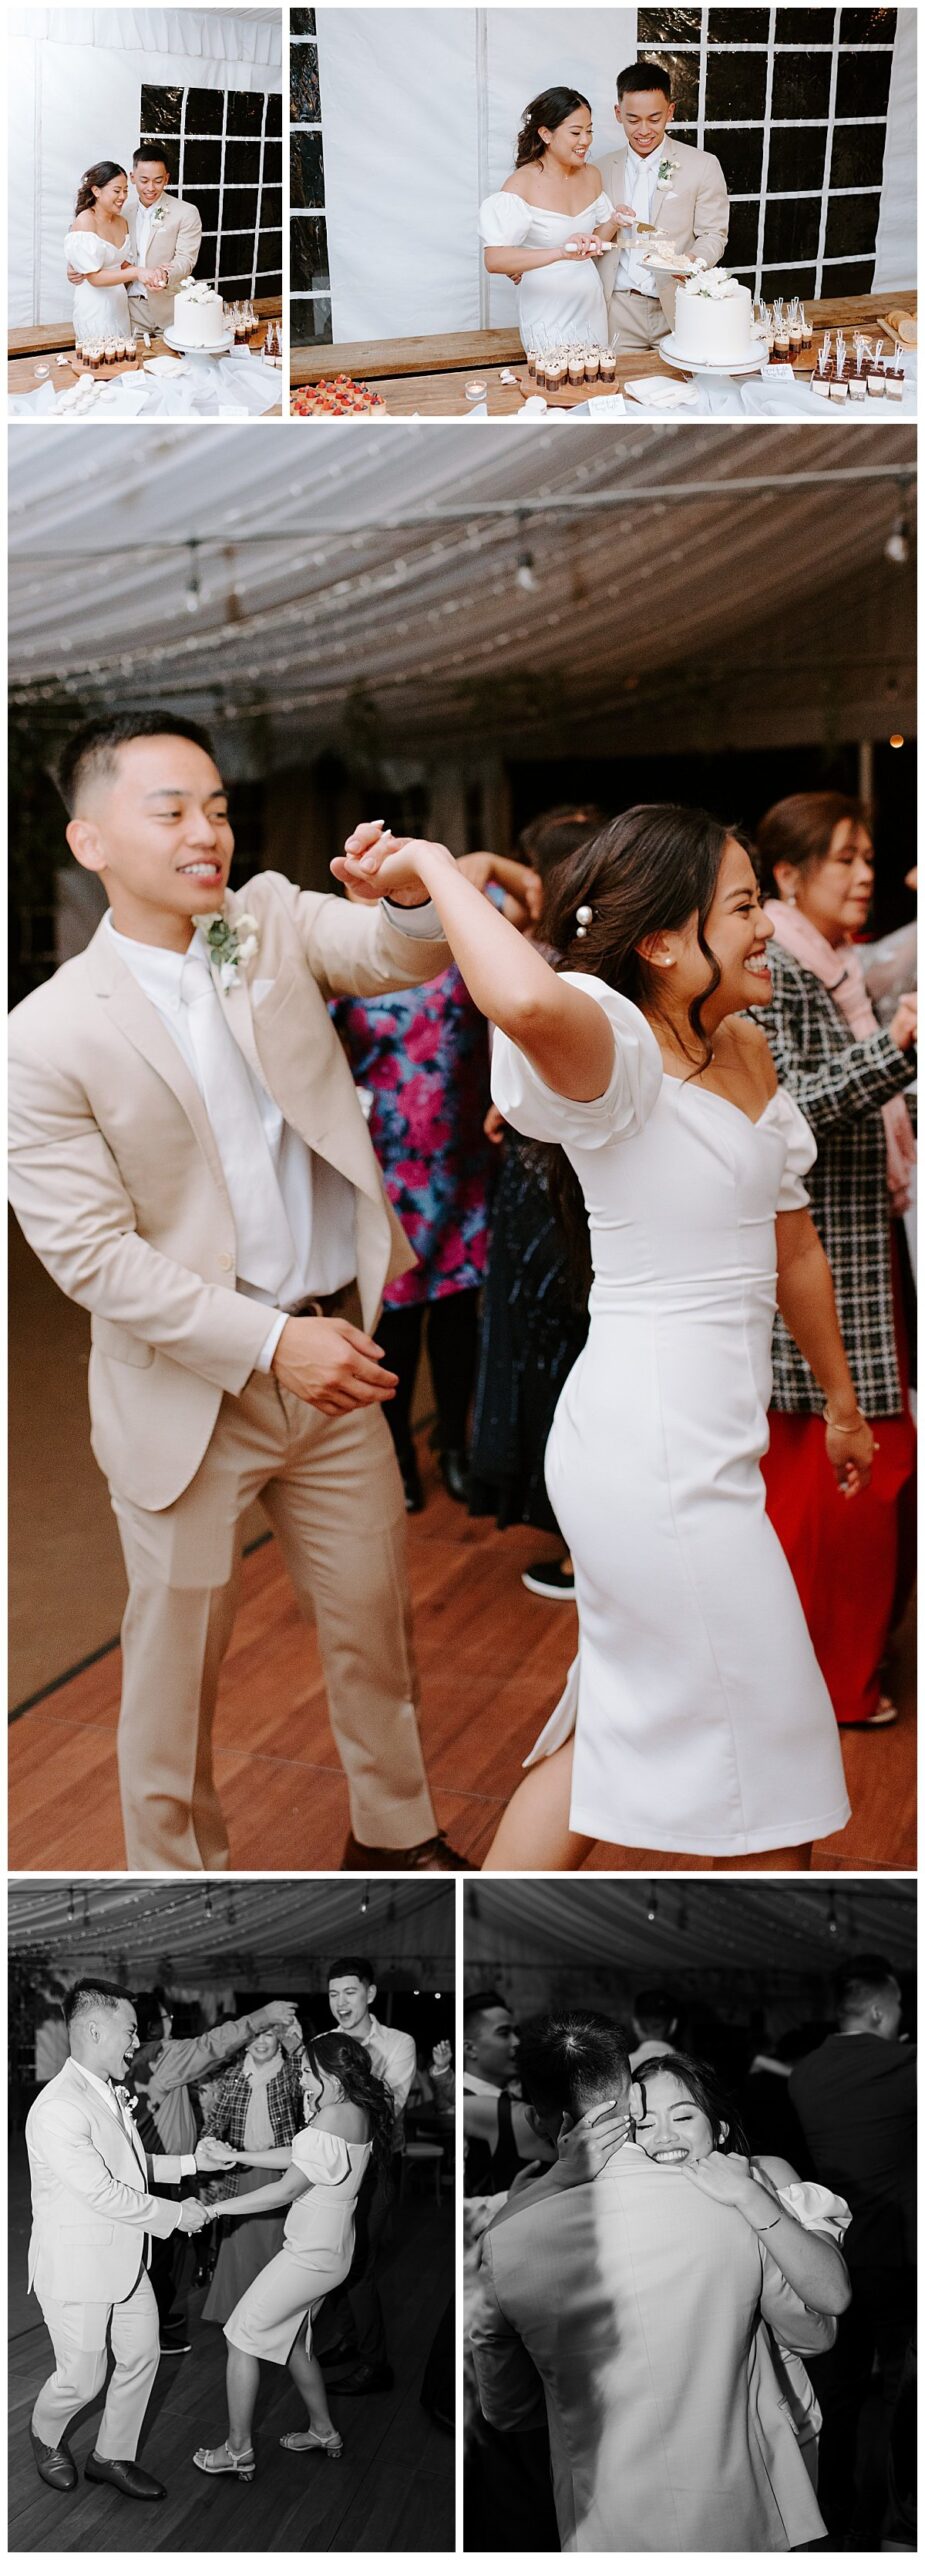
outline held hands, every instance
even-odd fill
[[[908,992],[901,997],[888,1028],[890,1037],[901,1053],[916,1045],[917,1037],[917,994]]]
[[[282,1329],[272,1360],[271,1369],[285,1388],[305,1402],[329,1417],[347,1413],[362,1405],[381,1404],[393,1398],[398,1382],[397,1375],[384,1368],[382,1348],[356,1326],[341,1318],[290,1317]]]
[[[626,2143],[632,2118],[629,2110],[621,2111],[614,2105],[584,2119],[564,2133],[560,2133],[557,2144],[558,2160],[557,2186],[582,2185],[597,2177],[610,2159]]]
[[[207,2208],[191,2198],[182,2200],[180,2211],[180,2221],[178,2227],[182,2232],[191,2234],[199,2232],[210,2218]]]
[[[851,1426],[826,1422],[826,1455],[834,1470],[839,1490],[848,1500],[865,1489],[870,1481],[877,1444],[869,1425],[859,1413]]]
[[[335,858],[330,865],[333,874],[354,892],[360,902],[372,904],[387,896],[397,904],[409,906],[425,903],[428,893],[421,880],[420,862],[438,853],[447,861],[453,861],[448,849],[413,839],[395,837],[379,820],[360,825],[346,841],[344,856]]]
[[[235,2166],[237,2161],[237,2153],[232,2147],[217,2137],[205,2135],[200,2140],[196,2148],[195,2156],[198,2169],[203,2172],[229,2169]]]
[[[262,2028],[274,2026],[282,2030],[291,2027],[296,2021],[296,2005],[294,2001],[280,1998],[264,2004],[255,2015],[259,2019]]]

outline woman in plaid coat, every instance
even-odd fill
[[[881,1696],[881,1666],[896,1605],[900,1552],[900,1501],[915,1471],[915,1437],[909,1409],[903,1293],[905,1242],[900,1221],[910,1195],[914,1147],[904,1092],[915,1076],[915,998],[902,996],[888,1028],[879,1027],[868,998],[854,938],[866,923],[873,885],[873,850],[862,804],[838,793],[796,794],[773,807],[758,829],[757,843],[776,936],[770,950],[775,996],[760,1017],[783,1085],[803,1112],[817,1140],[817,1161],[807,1179],[812,1215],[833,1273],[840,1324],[861,1410],[875,1428],[878,1452],[870,1485],[859,1503],[844,1505],[826,1460],[822,1397],[811,1372],[778,1316],[773,1339],[774,1385],[766,1474],[768,1510],[796,1581],[816,1653],[840,1723],[867,1726],[895,1721],[895,1708]]]

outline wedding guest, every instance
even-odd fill
[[[202,221],[198,210],[188,199],[181,200],[168,194],[169,168],[158,144],[142,143],[133,155],[131,176],[135,202],[130,201],[127,222],[127,250],[132,264],[127,272],[129,322],[153,333],[171,325],[174,319],[174,297],[181,282],[194,271],[201,243]],[[79,281],[69,265],[70,281]]]
[[[587,1290],[572,1265],[550,1194],[548,1168],[540,1151],[506,1124],[493,1104],[486,1124],[500,1150],[500,1168],[494,1190],[473,1416],[468,1506],[476,1517],[492,1512],[500,1529],[524,1523],[559,1538],[561,1555],[531,1560],[521,1577],[527,1590],[543,1598],[574,1600],[574,1573],[544,1482],[546,1448],[559,1395],[588,1335]],[[531,909],[525,930],[544,948],[543,904],[554,869],[606,823],[595,806],[565,804],[543,813],[523,830],[517,843],[540,894],[527,890]]]
[[[761,1015],[781,1082],[812,1128],[817,1153],[806,1179],[813,1220],[832,1269],[839,1319],[860,1411],[872,1426],[879,1453],[868,1495],[845,1511],[826,1456],[825,1397],[803,1352],[779,1317],[774,1327],[770,1445],[764,1463],[769,1515],[794,1574],[815,1651],[840,1723],[866,1729],[896,1721],[896,1707],[883,1688],[880,1671],[897,1611],[902,1519],[915,1465],[915,1433],[908,1402],[907,1259],[901,1221],[913,1178],[914,1142],[905,1093],[916,1073],[916,999],[902,996],[886,1028],[877,1027],[855,938],[867,920],[874,883],[874,851],[863,803],[838,793],[805,793],[778,802],[762,820],[755,838],[775,936],[770,951],[773,992]]]
[[[290,2022],[265,2021],[252,2025],[244,2056],[225,2076],[208,2128],[237,2151],[256,2152],[290,2143],[303,2122],[301,2062],[303,2032],[292,2010]],[[215,2269],[202,2312],[203,2321],[223,2324],[251,2281],[281,2245],[283,2206],[278,2213],[234,2219],[221,2232]],[[262,2170],[234,2171],[217,2196],[209,2199],[221,2208],[226,2199],[266,2185]]]
[[[901,2040],[902,1996],[894,1970],[886,1960],[861,1953],[847,1960],[834,1979],[836,2026],[823,2043],[794,2066],[789,2085],[791,2100],[804,2131],[816,2176],[841,2189],[853,2216],[844,2247],[854,2294],[833,2351],[820,2368],[818,2388],[825,2421],[821,2440],[820,2499],[830,2537],[842,2544],[850,2531],[852,2548],[879,2548],[887,2490],[887,2447],[914,2327],[916,2246],[916,2049]],[[861,2426],[876,2366],[880,2389],[874,2414]]]
[[[678,2027],[678,2004],[674,1994],[664,1988],[654,1987],[636,1993],[634,2000],[632,2026],[637,2040],[630,2052],[630,2061],[634,2074],[642,2063],[672,2051]]]
[[[128,1863],[134,1870],[223,1870],[230,1848],[213,1776],[211,1735],[221,1663],[234,1621],[243,1515],[258,1491],[278,1533],[303,1611],[317,1624],[333,1729],[347,1779],[351,1825],[342,1863],[355,1869],[452,1869],[464,1863],[438,1835],[418,1734],[401,1482],[381,1409],[397,1386],[372,1335],[384,1285],[413,1259],[386,1198],[348,1067],[326,1008],[330,993],[381,993],[445,969],[448,949],[425,891],[412,886],[372,915],[263,871],[238,895],[227,891],[234,842],[223,783],[205,732],[168,711],[104,715],[69,740],[59,772],[73,857],[103,882],[110,910],[88,948],[15,1008],[10,1030],[11,1188],[27,1238],[63,1290],[94,1316],[90,1384],[94,1451],[109,1480],[129,1580],[118,1753]]]
[[[618,74],[615,118],[624,138],[620,147],[601,161],[601,184],[615,202],[628,202],[633,226],[622,230],[615,253],[608,254],[600,270],[611,338],[622,351],[655,346],[673,327],[678,276],[640,264],[641,240],[637,225],[646,224],[669,236],[673,246],[686,259],[699,259],[709,268],[721,262],[729,230],[729,199],[720,161],[713,155],[668,135],[674,112],[670,76],[660,64],[641,59]]]
[[[486,1863],[506,1868],[580,1865],[592,1838],[708,1856],[725,1865],[806,1867],[813,1837],[840,1828],[849,1815],[836,1726],[786,1561],[766,1519],[760,1463],[767,1437],[763,1394],[776,1302],[810,1357],[830,1410],[828,1460],[849,1494],[868,1482],[873,1455],[839,1332],[830,1272],[808,1214],[803,1178],[815,1145],[756,1025],[735,1018],[773,995],[765,951],[771,934],[747,848],[705,813],[659,806],[629,811],[557,869],[547,918],[550,942],[573,966],[554,971],[459,874],[446,848],[384,836],[378,823],[355,831],[334,873],[376,891],[416,879],[431,892],[472,995],[495,1024],[491,1089],[503,1114],[527,1135],[562,1149],[589,1211],[595,1270],[589,1339],[560,1400],[547,1456],[547,1482],[575,1562],[580,1651],[564,1694],[531,1757],[537,1762],[503,1818]],[[774,1624],[774,1648],[755,1646],[755,1624]]]
[[[632,2101],[626,2040],[608,2019],[584,2011],[539,2020],[520,2042],[523,2088],[551,2140],[565,2139],[566,2155],[495,2218],[482,2243],[483,2290],[473,2318],[472,2342],[483,2412],[501,2430],[522,2428],[546,2402],[561,2546],[573,2550],[765,2550],[814,2538],[822,2522],[793,2433],[774,2444],[772,2480],[763,2421],[748,2390],[758,2324],[765,2319],[782,2341],[806,2355],[822,2351],[832,2338],[832,2318],[807,2309],[767,2250],[770,2198],[761,2198],[761,2221],[720,2205],[705,2176],[674,2162],[660,2165],[627,2139]],[[588,2177],[582,2150],[586,2123],[601,2111],[608,2127],[596,2175]]]
[[[589,156],[592,144],[591,108],[582,94],[565,85],[540,92],[526,107],[517,140],[515,169],[499,191],[485,198],[480,207],[479,226],[486,272],[510,276],[518,285],[518,322],[524,347],[578,344],[604,348],[607,344],[606,308],[596,267],[628,206],[614,204]]]
[[[548,2142],[536,2133],[516,2085],[518,2036],[512,2015],[497,1993],[491,1988],[467,1995],[464,2001],[463,2090],[466,2194],[504,2194],[527,2161],[551,2158]]]
[[[288,2205],[282,2247],[256,2277],[224,2326],[228,2345],[228,2435],[222,2446],[199,2449],[193,2458],[201,2472],[253,2479],[255,2468],[251,2430],[261,2361],[287,2366],[308,2413],[309,2429],[281,2437],[284,2448],[297,2453],[319,2451],[339,2459],[344,2441],[332,2425],[323,2376],[312,2342],[314,2308],[347,2274],[353,2250],[356,2203],[368,2171],[374,2179],[384,2174],[391,2153],[392,2109],[387,2090],[375,2079],[367,2056],[351,2036],[327,2033],[312,2039],[302,2063],[306,2124],[289,2145],[241,2155],[244,2165],[283,2170],[282,2179],[211,2210],[235,2213],[277,2212],[281,2201]]]
[[[76,345],[83,346],[110,339],[128,340],[132,333],[132,318],[127,289],[132,282],[145,288],[160,286],[162,271],[133,257],[130,240],[130,226],[123,213],[129,186],[126,171],[113,161],[101,161],[89,168],[80,179],[72,225],[65,242],[68,278],[75,288],[73,318]]]
[[[349,2276],[326,2304],[319,2333],[322,2363],[332,2368],[332,2386],[339,2394],[358,2395],[392,2389],[394,2378],[388,2354],[384,2315],[377,2282],[377,2268],[388,2241],[398,2179],[398,2164],[404,2144],[404,2116],[418,2061],[413,2036],[383,2023],[374,2013],[377,1987],[374,1967],[365,1955],[335,1956],[328,1968],[328,2001],[337,2029],[360,2045],[375,2078],[387,2088],[391,2105],[391,2156],[380,2177],[365,2188],[358,2207],[356,2244]]]
[[[125,2082],[138,2047],[135,2005],[121,1986],[84,1977],[70,1989],[63,2004],[70,2052],[59,2073],[42,2088],[27,2118],[26,2137],[31,2171],[33,2224],[29,2253],[29,2289],[34,2290],[55,2352],[55,2373],[42,2385],[31,2416],[30,2439],[39,2478],[49,2487],[65,2494],[78,2489],[77,2465],[63,2438],[77,2414],[96,2399],[106,2382],[110,2351],[114,2359],[94,2448],[85,2462],[85,2477],[136,2501],[153,2502],[166,2497],[166,2488],[134,2460],[158,2360],[158,2314],[145,2262],[148,2236],[197,2231],[207,2216],[195,2198],[173,2201],[151,2192],[151,2181],[174,2186],[203,2169],[225,2164],[226,2148],[204,2137],[189,2155],[146,2155],[134,2127]]]

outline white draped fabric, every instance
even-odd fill
[[[886,139],[883,181],[873,289],[902,291],[913,283],[916,276],[917,10],[906,7],[898,10]]]
[[[139,138],[142,85],[282,90],[281,16],[274,10],[92,9],[8,10],[7,15],[11,112],[9,116],[9,324],[13,328],[70,317],[72,297],[64,269],[63,248],[81,172],[100,158],[113,158],[129,168]]]
[[[589,96],[594,119],[596,154],[613,148],[615,72],[636,55],[636,10],[590,7],[506,9],[321,9],[317,20],[335,341],[515,325],[515,291],[508,279],[486,277],[478,233],[478,203],[501,185],[514,166],[514,144],[524,106],[544,88],[564,84]]]
[[[627,1966],[641,1979],[706,1969],[750,1973],[762,1967],[790,1973],[817,1973],[841,1962],[858,1944],[902,1967],[915,1961],[915,1887],[902,1882],[869,1884],[859,1897],[856,1886],[777,1883],[756,1891],[750,1885],[688,1881],[660,1875],[651,1882],[582,1878],[504,1881],[486,1877],[468,1891],[464,1957],[474,1987],[497,1970],[537,1969],[548,1974],[583,1963],[590,1967]]]
[[[207,1890],[183,1883],[156,1886],[89,1879],[71,1886],[22,1881],[10,1888],[9,1949],[20,1956],[32,1950],[52,1971],[64,1966],[70,1974],[112,1974],[114,1956],[123,1953],[133,1985],[167,1979],[188,1997],[211,1975],[240,1981],[253,1964],[251,1979],[272,1978],[275,1988],[323,1987],[328,1959],[352,1947],[365,1951],[385,1970],[405,1969],[419,1985],[446,1992],[454,1982],[454,1898],[452,1886],[428,1881],[348,1886],[336,1882],[248,1881],[244,1884],[212,1882]]]

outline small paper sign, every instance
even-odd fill
[[[612,394],[599,394],[591,401],[582,405],[581,414],[596,418],[610,419],[626,416],[625,400],[621,392]]]
[[[779,380],[792,382],[796,379],[793,364],[782,362],[772,363],[768,362],[761,366],[761,379],[773,381]]]

